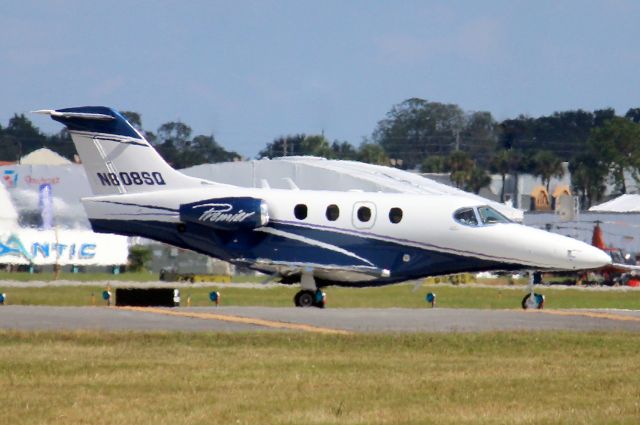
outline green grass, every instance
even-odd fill
[[[640,422],[640,361],[637,354],[640,333],[514,333],[326,336],[313,334],[269,333],[218,334],[146,333],[24,333],[0,331],[0,423],[13,424],[412,424],[636,424]]]
[[[522,285],[512,288],[496,287],[475,287],[471,285],[452,286],[448,285],[435,285],[423,286],[414,292],[413,286],[404,284],[375,288],[350,288],[330,287],[325,289],[329,308],[363,307],[391,307],[428,308],[425,298],[426,293],[433,292],[437,295],[437,306],[447,308],[469,308],[502,309],[519,308],[522,297],[527,293]],[[210,306],[209,293],[215,289],[221,293],[222,305],[247,306],[272,306],[287,307],[292,306],[293,295],[300,289],[296,286],[284,287],[244,288],[230,287],[223,284],[213,287],[187,287],[181,289],[183,306],[187,304],[187,298],[191,297],[191,306]],[[570,288],[539,287],[535,289],[546,296],[545,308],[611,308],[640,309],[640,291],[599,290],[595,291]],[[71,286],[28,288],[13,287],[3,288],[0,280],[0,291],[7,293],[7,304],[56,305],[92,305],[92,295],[98,305],[103,304],[101,296],[104,286]]]
[[[104,281],[119,281],[150,282],[159,280],[159,274],[148,271],[142,271],[140,272],[129,272],[117,274],[102,272],[79,273],[63,272],[56,278],[53,272],[28,273],[26,272],[0,272],[0,282],[5,280],[14,281],[41,281],[48,282],[56,280],[81,281],[83,282]],[[261,282],[266,278],[263,276],[239,275],[235,275],[231,277],[233,282],[253,282],[257,283]]]
[[[95,281],[128,281],[141,282],[158,280],[158,275],[154,273],[144,271],[142,272],[130,272],[119,274],[105,273],[81,273],[61,272],[57,280],[82,281],[90,282]],[[53,272],[28,273],[24,272],[0,272],[0,282],[5,280],[16,281],[43,281],[47,282],[56,280],[55,276]]]

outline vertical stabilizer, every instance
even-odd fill
[[[203,181],[185,175],[172,168],[131,124],[118,112],[110,108],[99,106],[87,106],[53,110],[42,110],[34,112],[48,115],[66,126],[71,136],[77,151],[81,159],[94,195],[102,195],[135,193],[196,187]]]

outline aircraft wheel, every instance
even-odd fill
[[[521,304],[523,309],[542,309],[544,306],[545,297],[541,294],[535,293],[533,299],[531,299],[531,295],[529,292],[523,299]]]
[[[310,307],[315,305],[315,292],[308,290],[301,290],[296,294],[294,298],[294,302],[297,307]]]

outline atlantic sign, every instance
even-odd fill
[[[0,264],[25,264],[48,265],[52,264],[67,265],[118,265],[127,263],[128,248],[126,237],[108,234],[97,234],[90,231],[66,230],[52,230],[46,231],[31,229],[20,229],[12,233],[0,235]]]

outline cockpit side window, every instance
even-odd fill
[[[483,225],[487,225],[499,223],[507,223],[511,222],[509,219],[496,210],[488,206],[482,206],[478,208],[478,212]]]
[[[474,208],[464,208],[459,210],[454,213],[454,220],[461,224],[471,226],[478,226],[478,221],[475,212]]]

